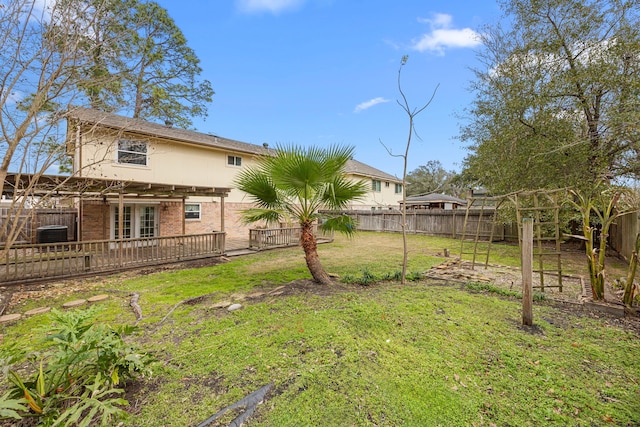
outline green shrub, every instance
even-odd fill
[[[423,277],[423,273],[419,272],[409,272],[406,276],[406,280],[411,281],[418,281],[422,279]]]
[[[369,269],[365,267],[362,271],[362,275],[360,276],[345,275],[342,280],[346,283],[351,283],[358,284],[363,286],[367,286],[375,283],[378,279]]]
[[[402,275],[402,271],[396,271],[392,273],[385,273],[379,276],[372,273],[369,269],[365,267],[360,276],[346,275],[341,280],[346,283],[352,283],[367,286],[375,283],[379,281],[401,281]],[[406,279],[409,281],[417,281],[423,278],[423,273],[419,272],[411,272],[406,275]]]
[[[127,414],[122,408],[128,402],[120,397],[125,391],[117,387],[122,381],[150,373],[151,357],[138,351],[123,340],[124,335],[133,332],[134,328],[130,327],[115,328],[95,322],[98,310],[95,306],[89,309],[66,312],[52,311],[51,316],[52,324],[46,326],[45,349],[40,352],[25,353],[12,346],[2,349],[0,361],[3,365],[2,371],[10,383],[9,391],[0,398],[0,419],[8,418],[37,417],[39,426],[96,425],[110,425],[114,420]]]
[[[400,281],[402,276],[402,272],[400,271],[396,271],[392,273],[386,273],[381,276],[381,280],[388,281]]]

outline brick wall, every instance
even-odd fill
[[[82,233],[81,231],[82,240],[86,241],[91,240],[104,240],[109,239],[109,205],[101,201],[90,201],[82,201],[82,215],[81,219]]]
[[[101,201],[83,201],[82,218],[82,240],[102,240],[110,238],[111,216],[110,205]],[[182,201],[162,201],[158,206],[158,236],[172,236],[181,235],[184,213]],[[221,230],[220,218],[220,202],[201,202],[201,220],[185,220],[185,234],[198,234]],[[241,211],[249,207],[247,203],[225,203],[225,229],[228,238],[249,239],[249,226],[243,223],[241,216]]]
[[[182,235],[182,224],[183,208],[182,201],[166,201],[159,204],[159,223],[158,232],[159,236],[173,236]]]
[[[185,227],[187,234],[207,233],[213,231],[221,231],[220,216],[220,202],[201,202],[201,220],[186,220]],[[241,216],[241,211],[251,206],[246,203],[235,203],[225,202],[224,208],[225,210],[225,230],[228,238],[237,239],[249,239],[249,226],[243,223]]]
[[[242,220],[241,211],[251,206],[246,203],[225,203],[225,229],[228,238],[232,238],[249,239],[249,230],[250,226],[246,225]]]
[[[200,219],[194,220],[187,219],[185,223],[186,234],[195,234],[208,233],[214,231],[220,231],[220,202],[202,202],[200,203],[201,212]]]

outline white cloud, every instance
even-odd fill
[[[239,10],[246,13],[258,13],[267,11],[276,14],[285,11],[289,9],[293,9],[303,4],[305,0],[236,0],[236,4]]]
[[[449,48],[471,48],[477,46],[481,43],[479,34],[470,28],[464,28],[460,29],[452,28],[452,23],[453,19],[451,15],[446,14],[436,13],[431,19],[419,18],[419,22],[426,23],[430,25],[430,32],[424,34],[419,38],[413,41],[411,47],[413,49],[422,52],[428,51],[443,55],[445,50]]]
[[[361,103],[357,105],[354,111],[356,113],[363,111],[381,103],[385,103],[390,101],[389,100],[382,97],[378,97],[362,103]]]
[[[12,92],[6,93],[6,92],[1,94],[3,99],[3,103],[7,105],[14,105],[18,103],[22,100],[24,99],[24,95],[21,91],[15,90],[10,91]]]

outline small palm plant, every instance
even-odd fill
[[[331,284],[331,280],[320,262],[317,251],[317,242],[313,232],[313,225],[320,220],[322,231],[337,231],[349,235],[355,232],[355,224],[352,218],[338,212],[349,207],[350,203],[363,197],[367,191],[366,183],[362,181],[353,181],[345,176],[345,166],[352,157],[353,147],[332,146],[328,148],[289,146],[279,147],[270,154],[260,157],[256,165],[241,172],[236,179],[236,184],[239,189],[248,194],[255,207],[243,210],[243,219],[248,223],[259,221],[265,221],[269,223],[290,221],[299,223],[301,230],[300,243],[304,250],[307,267],[316,282],[323,284]],[[335,213],[320,213],[321,210]]]

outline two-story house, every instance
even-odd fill
[[[157,188],[158,192],[146,191],[136,195],[135,190],[128,191],[124,199],[116,197],[83,197],[80,203],[81,240],[89,240],[118,238],[122,226],[122,237],[127,238],[191,234],[224,230],[230,238],[244,238],[248,237],[247,226],[240,220],[240,212],[250,206],[245,194],[234,188],[234,180],[239,171],[255,163],[257,157],[271,152],[268,144],[256,145],[211,135],[84,108],[76,108],[70,114],[68,124],[67,152],[72,157],[74,176],[137,183],[138,187]],[[346,169],[348,177],[371,182],[371,190],[364,199],[351,205],[351,209],[389,209],[395,207],[403,192],[401,181],[391,175],[352,159]],[[208,188],[228,189],[226,193],[203,191]],[[172,185],[181,190],[172,192]]]

